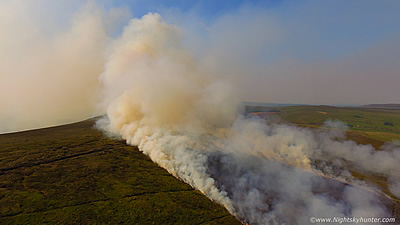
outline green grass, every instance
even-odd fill
[[[134,147],[126,145],[123,141],[114,140],[104,137],[101,132],[92,128],[94,121],[85,121],[78,123],[62,126],[31,131],[0,135],[0,224],[215,224],[241,224],[225,208],[211,201],[188,185],[176,179],[165,170],[159,167]]]
[[[328,120],[339,120],[347,124],[349,128],[347,131],[348,138],[355,141],[360,144],[370,144],[376,148],[379,149],[384,142],[400,141],[400,110],[393,110],[373,108],[345,107],[322,106],[298,106],[274,107],[253,106],[246,109],[250,112],[273,112],[268,114],[268,118],[274,121],[278,121],[295,124],[295,125],[304,127],[317,128],[323,126],[324,122]],[[390,124],[392,125],[385,125],[385,123]]]
[[[337,107],[327,106],[289,106],[279,108],[279,112],[272,114],[273,118],[282,120],[300,126],[315,128],[323,126],[324,122],[328,120],[341,120],[349,126],[347,133],[348,138],[355,141],[360,144],[370,144],[376,148],[379,149],[384,142],[392,142],[400,139],[400,110],[373,109],[363,108]],[[394,126],[385,125],[385,121],[390,123]]]
[[[285,120],[292,123],[321,126],[327,119],[337,119],[343,121],[348,125],[350,130],[373,132],[380,132],[398,134],[400,135],[400,110],[367,109],[363,108],[336,107],[328,106],[289,106],[280,108],[279,116]],[[393,126],[385,125],[385,122],[389,122],[393,124]]]

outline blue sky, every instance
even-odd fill
[[[361,0],[347,1],[283,0],[274,0],[264,1],[260,0],[246,1],[241,0],[221,1],[206,0],[202,1],[173,0],[128,1],[119,0],[107,2],[108,6],[119,7],[128,7],[133,17],[140,17],[149,12],[157,12],[164,16],[166,20],[174,13],[180,14],[180,19],[195,15],[197,21],[209,26],[213,24],[226,15],[234,15],[244,8],[249,8],[259,14],[269,15],[277,21],[286,34],[282,39],[282,43],[265,48],[271,51],[282,52],[301,57],[305,60],[314,60],[322,58],[333,59],[363,49],[392,35],[398,35],[400,28],[400,20],[397,15],[400,8],[398,2],[386,0],[380,1]]]
[[[207,20],[214,19],[217,17],[226,13],[234,11],[246,5],[250,5],[260,7],[270,8],[271,7],[275,7],[281,3],[282,3],[282,0],[233,0],[225,1],[205,0],[201,1],[179,0],[150,0],[146,1],[140,0],[133,1],[115,0],[117,1],[112,1],[111,5],[118,7],[128,7],[134,16],[140,17],[149,12],[157,12],[161,13],[166,9],[177,9],[183,12],[195,11],[201,15],[203,19]]]

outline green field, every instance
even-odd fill
[[[391,133],[400,135],[400,110],[369,109],[363,108],[337,107],[327,106],[288,106],[280,109],[279,115],[286,120],[292,123],[321,126],[327,119],[337,119],[343,121],[349,126],[350,130],[373,132],[383,132],[387,134]]]
[[[261,107],[251,107],[251,112],[256,112],[271,111],[268,116],[271,118],[278,121],[291,123],[300,126],[315,128],[323,126],[324,122],[328,120],[339,120],[347,124],[349,128],[347,132],[347,137],[361,144],[370,144],[377,148],[378,148],[385,142],[392,142],[400,139],[400,110],[381,109],[373,108],[347,107],[319,106],[296,106],[274,107],[275,108],[259,106]]]
[[[101,132],[93,128],[93,120],[57,127],[10,134],[0,135],[0,224],[241,224],[223,207],[213,202],[187,184],[173,177],[166,171],[155,164],[135,147],[129,146],[122,141],[114,140],[104,137]]]

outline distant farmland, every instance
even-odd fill
[[[396,140],[400,140],[400,110],[376,108],[358,107],[344,107],[322,106],[292,106],[278,107],[252,106],[247,109],[253,114],[257,114],[263,117],[267,114],[269,119],[280,120],[283,122],[287,122],[302,126],[314,128],[322,126],[326,120],[339,120],[347,124],[349,128],[347,132],[349,138],[361,144],[372,144],[375,148],[379,148],[384,142],[390,142]]]

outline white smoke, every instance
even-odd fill
[[[107,118],[100,122],[108,132],[120,135],[131,145],[137,145],[142,152],[150,156],[152,160],[173,174],[201,191],[210,198],[223,205],[232,213],[242,220],[252,224],[307,224],[311,216],[327,217],[338,216],[389,216],[384,199],[371,184],[353,178],[350,170],[360,171],[387,177],[391,180],[390,187],[392,194],[398,196],[400,149],[392,146],[378,152],[369,145],[358,145],[351,141],[344,140],[343,132],[336,130],[314,130],[282,124],[268,124],[264,121],[241,116],[239,108],[232,103],[232,89],[212,71],[200,67],[189,51],[182,46],[182,31],[177,27],[164,23],[159,15],[150,13],[139,19],[134,19],[125,27],[122,36],[114,41],[101,78],[105,89],[105,99],[103,104],[107,109]],[[327,127],[344,128],[332,122],[328,122]]]
[[[0,132],[5,132],[42,127],[81,120],[103,112],[96,111],[96,107],[101,91],[101,85],[98,78],[104,69],[104,55],[113,30],[128,14],[122,9],[105,9],[91,1],[85,4],[75,1],[63,1],[39,0],[35,1],[23,0],[11,1],[0,1],[0,113]]]

